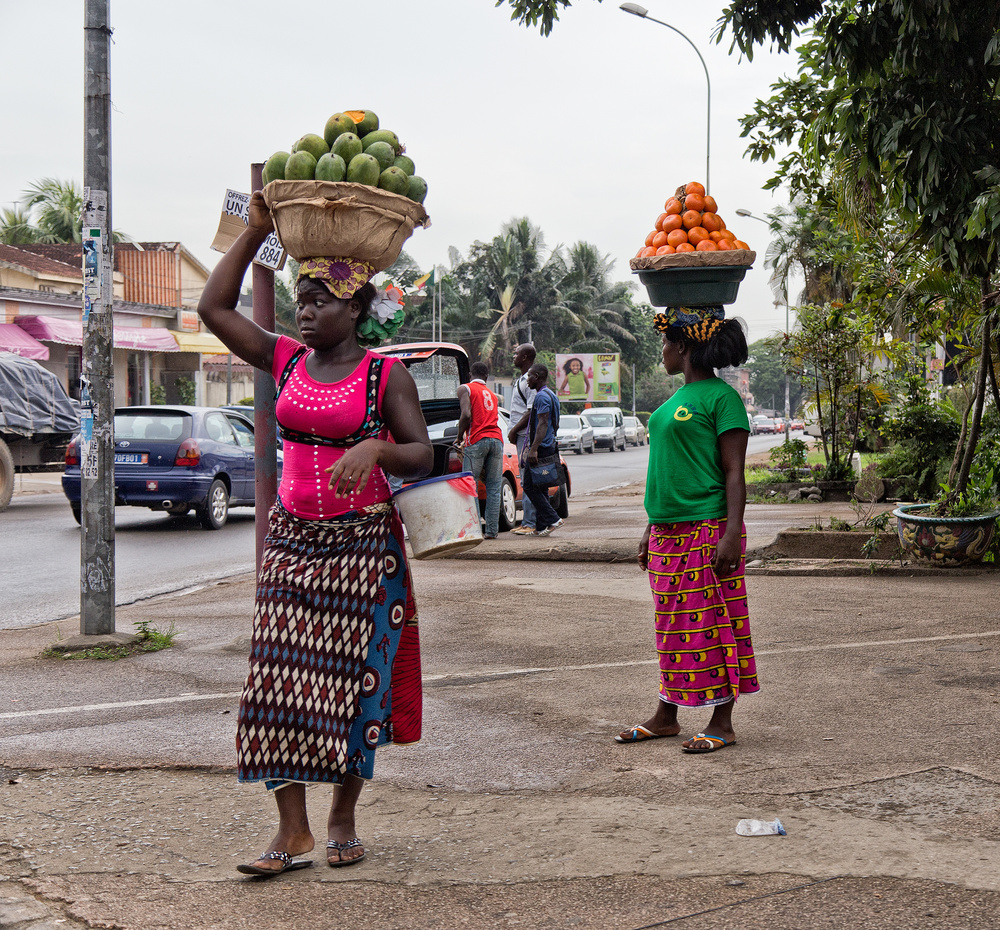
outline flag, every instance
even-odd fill
[[[434,277],[434,270],[417,279],[414,283],[414,287],[418,290],[422,289],[425,285],[429,285],[433,286],[435,282]]]

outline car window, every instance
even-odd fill
[[[114,420],[115,441],[129,440],[178,441],[189,435],[189,417],[174,412],[161,414],[147,411],[142,413],[130,414],[116,413]]]
[[[419,400],[446,399],[455,399],[460,382],[457,358],[445,356],[434,356],[428,359],[414,361],[408,365],[408,369],[416,384]]]
[[[605,414],[588,414],[586,417],[587,421],[593,426],[602,427],[611,427],[615,425],[614,419],[611,415]]]
[[[205,420],[205,427],[206,435],[211,439],[218,442],[233,445],[239,445],[228,420],[221,412],[213,412],[206,415]]]
[[[581,418],[577,416],[560,416],[560,428],[571,429],[581,429]]]
[[[247,422],[238,417],[227,417],[230,425],[235,432],[239,444],[244,448],[253,449],[255,444],[253,430]]]

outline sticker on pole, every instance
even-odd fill
[[[210,248],[224,253],[229,249],[248,224],[248,219],[250,195],[237,191],[227,190],[218,230]],[[272,232],[263,243],[256,254],[253,262],[276,271],[281,270],[284,266],[286,255],[276,234]]]
[[[83,323],[85,328],[89,321],[91,309],[96,306],[99,312],[102,302],[104,282],[104,268],[102,242],[102,232],[100,228],[84,225],[82,230],[83,292]]]

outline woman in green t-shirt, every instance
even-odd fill
[[[739,695],[759,691],[749,625],[744,574],[745,532],[743,521],[746,497],[744,467],[749,427],[745,407],[738,393],[715,375],[715,369],[743,364],[749,352],[741,323],[725,319],[722,307],[672,308],[656,315],[655,326],[662,335],[662,358],[668,374],[684,374],[684,385],[650,416],[648,427],[650,449],[645,504],[649,523],[639,546],[638,563],[648,572],[655,610],[655,636],[660,668],[659,699],[653,717],[616,735],[617,742],[628,743],[679,735],[678,707],[712,707],[712,717],[703,730],[682,743],[684,753],[709,753],[735,743],[731,712]]]

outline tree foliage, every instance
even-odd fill
[[[0,214],[0,242],[11,245],[77,243],[81,242],[83,197],[82,192],[73,180],[66,182],[51,178],[44,178],[31,184],[23,194],[20,204],[11,208],[4,208]],[[130,237],[116,230],[113,234],[114,241],[127,241]]]

